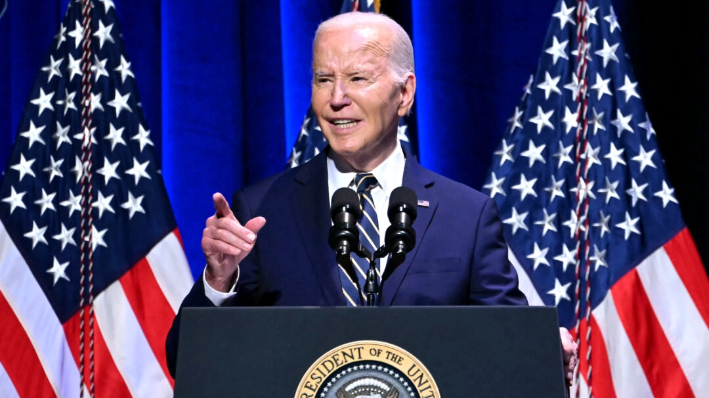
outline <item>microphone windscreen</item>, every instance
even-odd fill
[[[341,212],[346,208],[348,212],[352,213],[358,220],[361,216],[361,212],[359,198],[356,192],[346,187],[337,189],[332,197],[331,204],[331,213],[332,217]]]
[[[417,194],[410,188],[401,186],[393,190],[391,196],[390,195],[388,214],[391,219],[391,212],[404,211],[411,217],[412,221],[417,217]]]

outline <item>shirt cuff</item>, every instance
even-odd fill
[[[226,293],[218,291],[214,289],[207,283],[206,278],[206,267],[204,268],[202,277],[204,286],[205,296],[216,306],[220,306],[228,299],[236,295],[235,289],[237,285],[239,277],[240,271],[239,267],[237,267],[237,276],[234,284],[231,288],[229,292]]]

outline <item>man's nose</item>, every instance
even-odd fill
[[[350,104],[351,100],[348,94],[348,88],[346,82],[339,79],[336,79],[333,87],[330,104],[334,108],[339,108]]]

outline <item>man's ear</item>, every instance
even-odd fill
[[[406,79],[403,85],[401,85],[401,102],[398,111],[398,115],[401,117],[408,115],[412,107],[414,102],[414,98],[416,87],[416,79],[414,73],[409,73],[406,75]]]

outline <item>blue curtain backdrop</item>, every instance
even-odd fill
[[[283,170],[309,102],[311,41],[318,22],[338,13],[342,0],[277,1],[114,0],[147,121],[161,160],[162,171],[194,275],[203,268],[200,239],[205,219],[213,213],[211,194],[217,191],[230,195],[236,189]],[[416,104],[411,124],[420,163],[451,178],[480,189],[496,147],[530,74],[534,72],[556,0],[521,1],[517,0],[382,0],[382,11],[400,22],[413,38],[418,86]],[[707,54],[709,16],[706,3],[666,5],[661,9],[638,0],[614,1],[646,104],[655,125],[666,162],[687,221],[707,264],[709,176],[706,158],[709,78],[701,61]],[[29,91],[67,6],[68,0],[0,0],[0,10],[8,6],[0,19],[0,170],[4,168]]]

